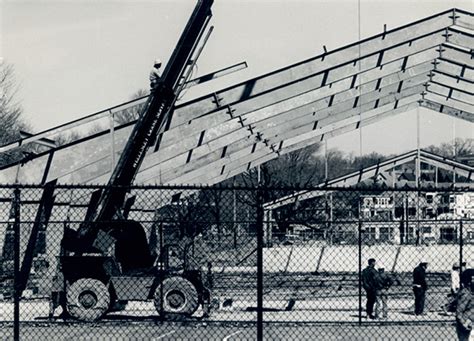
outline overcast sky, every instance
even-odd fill
[[[16,1],[1,1],[1,26],[0,55],[14,65],[20,89],[17,97],[23,105],[27,119],[32,123],[36,131],[44,130],[126,101],[139,89],[148,89],[148,74],[153,60],[157,57],[167,61],[195,5],[194,0],[166,1]],[[186,94],[185,100],[320,54],[325,44],[329,50],[357,41],[359,36],[358,1],[312,1],[294,0],[268,1],[214,0],[212,23],[215,29],[198,63],[198,74],[204,74],[245,60],[249,65],[248,69],[215,81],[200,89],[196,88]],[[390,29],[454,7],[473,11],[473,1],[394,1],[361,1],[361,38],[381,33],[384,23]],[[362,129],[362,152],[399,153],[416,148],[416,111],[412,111]],[[421,117],[421,146],[452,140],[454,130],[458,137],[473,137],[473,124],[419,108]],[[359,153],[359,131],[329,140],[329,148],[337,147],[345,151]]]

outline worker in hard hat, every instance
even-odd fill
[[[151,69],[149,77],[150,81],[150,86],[151,90],[155,89],[156,85],[157,85],[159,80],[161,76],[159,71],[161,67],[162,63],[160,59],[156,59],[154,62],[152,70]]]

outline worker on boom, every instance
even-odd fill
[[[150,87],[152,91],[156,86],[161,76],[159,70],[162,64],[161,60],[160,59],[156,59],[153,66],[152,70],[150,72],[150,77],[149,75],[150,83]]]

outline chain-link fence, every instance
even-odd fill
[[[474,192],[467,189],[445,190],[325,189],[317,188],[295,189],[188,187],[137,187],[118,189],[126,193],[125,199],[112,220],[102,221],[93,215],[105,188],[94,186],[51,186],[7,186],[0,188],[0,243],[1,247],[0,338],[5,339],[205,339],[227,340],[254,339],[411,339],[415,337],[445,340],[456,338],[453,298],[460,285],[460,272],[474,266]]]

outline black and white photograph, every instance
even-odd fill
[[[0,340],[349,340],[474,340],[474,2],[467,0],[0,0]]]

